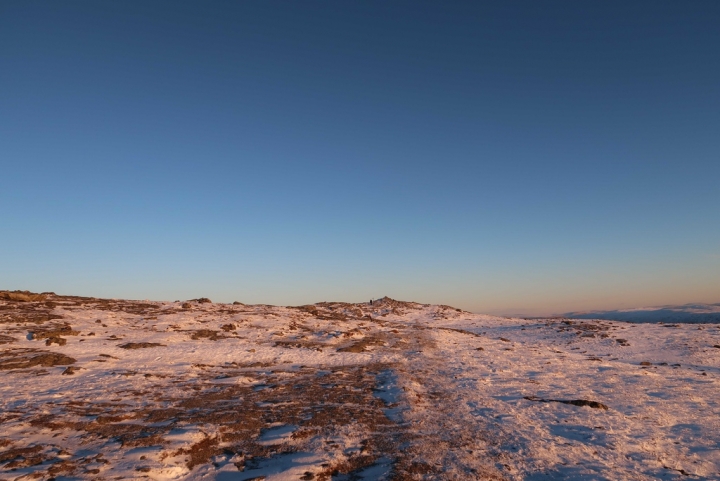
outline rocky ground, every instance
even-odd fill
[[[217,480],[503,479],[514,480],[573,479],[601,480],[720,479],[720,330],[716,324],[636,324],[597,320],[511,319],[471,314],[452,307],[401,302],[386,298],[372,304],[326,303],[295,307],[213,303],[206,299],[178,302],[133,301],[0,291],[0,480],[152,479]]]

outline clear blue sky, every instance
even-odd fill
[[[0,287],[96,296],[176,300],[205,296],[217,301],[298,304],[329,300],[361,301],[380,296],[450,304],[478,312],[538,314],[650,304],[720,301],[720,1],[712,1],[304,2],[16,1],[0,2]]]

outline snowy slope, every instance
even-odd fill
[[[296,307],[213,304],[202,300],[185,303],[109,300],[48,295],[31,301],[0,300],[0,427],[0,479],[314,480],[389,479],[505,479],[512,480],[585,479],[589,480],[720,479],[720,329],[714,325],[630,324],[610,321],[536,320],[508,319],[467,313],[450,307],[385,300],[372,304],[325,303]]]

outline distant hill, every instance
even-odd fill
[[[691,304],[672,306],[647,307],[617,310],[599,311],[573,312],[566,313],[563,317],[578,319],[603,319],[643,323],[654,322],[677,323],[720,323],[720,303],[714,304]]]

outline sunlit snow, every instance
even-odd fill
[[[450,307],[384,300],[370,304],[328,303],[296,307],[210,303],[203,299],[184,303],[112,300],[48,295],[25,300],[0,299],[0,479],[94,479],[217,480],[482,479],[535,480],[555,479],[632,480],[720,478],[720,330],[717,324],[628,323],[602,320],[512,319],[473,314]]]

